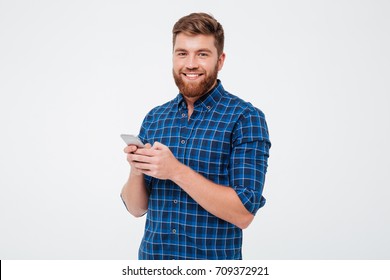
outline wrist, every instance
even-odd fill
[[[131,167],[130,173],[130,177],[143,177],[143,173],[139,171],[138,171],[133,167]]]
[[[190,169],[190,168],[185,165],[181,163],[179,163],[177,167],[174,170],[171,180],[172,181],[178,185],[180,185],[187,176],[188,178],[188,173]]]

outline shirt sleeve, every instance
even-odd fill
[[[263,113],[257,109],[253,109],[241,116],[236,124],[233,132],[232,147],[232,151],[229,168],[230,179],[230,184],[236,192],[246,209],[254,215],[264,205],[266,200],[262,195],[263,191],[266,172],[268,164],[269,150],[271,146],[266,121]]]
[[[139,135],[138,136],[140,139],[144,144],[149,143],[153,144],[148,138],[147,132],[151,121],[152,121],[153,116],[152,112],[153,112],[153,110],[150,112],[148,113],[144,119],[140,129]],[[150,193],[151,189],[152,176],[144,175],[145,185],[146,186],[149,193]]]

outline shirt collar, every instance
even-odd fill
[[[218,102],[221,98],[223,94],[225,91],[220,80],[218,78],[217,83],[217,85],[209,92],[198,99],[194,104],[194,108],[200,107],[206,110],[210,111]],[[178,108],[186,108],[186,104],[182,94],[180,93],[176,96],[176,101]]]

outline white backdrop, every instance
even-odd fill
[[[129,168],[123,152],[124,144],[118,135],[122,133],[137,133],[144,115],[153,107],[173,98],[177,93],[171,74],[171,28],[178,18],[189,13],[202,11],[212,13],[225,28],[227,58],[220,77],[226,89],[259,107],[266,114],[272,143],[271,154],[264,193],[267,203],[244,234],[244,259],[390,259],[390,189],[389,161],[390,125],[389,95],[390,59],[390,5],[388,1],[351,0],[305,1],[129,1],[121,0],[101,1],[82,0],[54,1],[0,0],[0,228],[0,259],[136,259],[145,220],[133,218],[126,211],[119,197],[120,190],[128,175]]]

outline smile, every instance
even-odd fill
[[[187,78],[191,80],[194,79],[196,79],[204,74],[200,73],[182,73],[183,75],[187,77]]]

